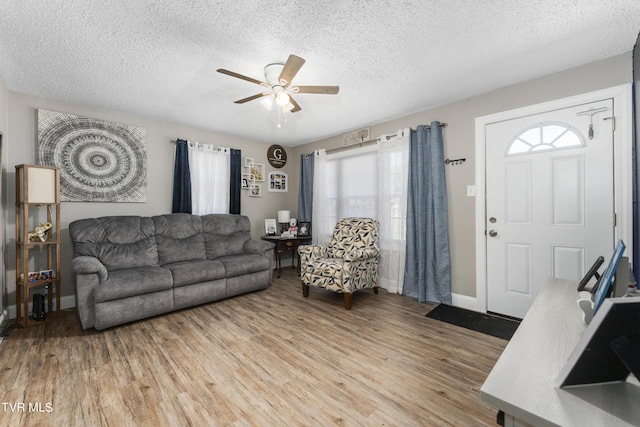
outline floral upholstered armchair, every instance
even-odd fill
[[[346,218],[341,220],[336,224],[331,242],[327,244],[299,246],[298,250],[300,257],[303,296],[308,297],[310,285],[344,294],[344,303],[347,310],[351,309],[352,294],[360,289],[373,288],[375,293],[378,294],[378,260],[380,255],[376,245],[378,237],[378,228],[379,224],[377,220],[366,218]]]

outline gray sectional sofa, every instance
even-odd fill
[[[75,277],[77,306],[83,329],[93,328],[97,330],[244,293],[270,287],[274,266],[273,243],[251,240],[249,218],[239,215],[214,214],[201,216],[186,214],[169,214],[150,217],[132,216],[114,216],[77,220],[69,225],[74,255],[71,266]]]

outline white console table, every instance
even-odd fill
[[[555,387],[554,383],[586,328],[582,320],[582,313],[577,305],[577,285],[574,281],[550,279],[538,296],[480,390],[481,400],[505,413],[505,426],[635,426],[640,426],[640,385],[633,375],[625,382],[562,388]]]

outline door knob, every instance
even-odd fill
[[[489,236],[493,237],[497,236],[498,233],[496,232],[498,231],[492,230],[489,231]]]

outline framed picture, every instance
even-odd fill
[[[299,223],[298,232],[298,237],[310,237],[311,235],[311,223],[309,222],[301,222]]]
[[[265,166],[264,164],[254,163],[252,167],[251,168],[251,175],[253,180],[256,181],[265,181]]]
[[[40,274],[40,280],[50,280],[54,278],[53,270],[43,270],[39,272]]]
[[[277,228],[276,219],[265,219],[265,233],[270,236],[276,234]]]
[[[288,192],[288,178],[287,173],[278,171],[273,171],[268,174],[269,176],[268,180],[269,184],[268,189],[269,192]]]
[[[254,163],[254,159],[253,158],[245,157],[245,167],[249,168],[253,167]]]
[[[250,184],[250,196],[253,197],[261,197],[261,185],[259,184]]]
[[[251,178],[251,174],[247,173],[242,173],[241,180],[241,188],[245,190],[248,190],[250,187]]]

